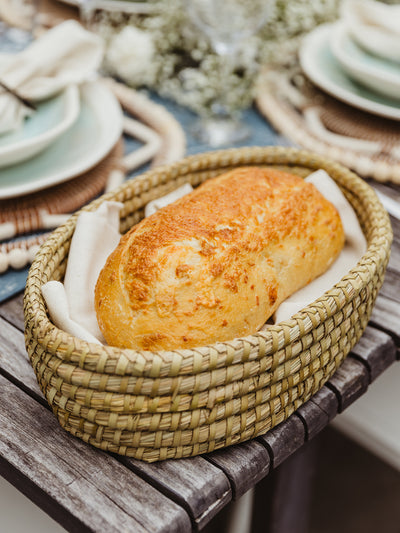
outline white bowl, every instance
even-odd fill
[[[47,100],[37,104],[37,110],[29,117],[25,120],[23,125],[20,129],[6,134],[0,135],[0,169],[32,158],[49,146],[72,126],[78,117],[80,109],[80,96],[78,86],[71,85],[58,95]]]
[[[80,175],[96,165],[110,152],[121,136],[123,129],[123,114],[120,104],[111,90],[103,82],[95,81],[83,85],[80,89],[81,98],[79,115],[75,122],[46,149],[35,157],[17,164],[0,169],[0,200],[28,194],[65,182]]]
[[[333,26],[331,33],[330,42],[332,52],[335,58],[348,76],[372,90],[389,97],[400,100],[400,66],[394,62],[382,59],[369,53],[361,47],[353,40],[345,23],[339,22]]]
[[[340,7],[341,18],[347,25],[349,32],[356,42],[368,52],[384,59],[400,62],[400,5],[388,4],[374,0],[343,0]]]
[[[382,117],[400,121],[400,100],[388,97],[371,90],[348,76],[332,53],[331,41],[332,24],[324,24],[318,26],[305,37],[299,50],[299,57],[301,66],[305,74],[315,85],[335,98],[357,108]]]

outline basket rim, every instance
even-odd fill
[[[392,238],[392,232],[389,217],[371,186],[351,171],[339,163],[308,151],[295,148],[270,146],[266,147],[249,147],[206,152],[187,157],[177,162],[148,171],[123,184],[115,190],[91,202],[75,213],[61,226],[54,231],[41,247],[29,270],[24,297],[25,335],[29,337],[27,325],[32,323],[36,342],[46,345],[46,350],[55,353],[60,350],[67,352],[84,353],[103,360],[104,368],[107,359],[119,360],[122,356],[138,374],[147,375],[154,374],[154,366],[172,367],[177,357],[181,360],[196,360],[195,368],[191,368],[191,373],[202,372],[215,366],[215,355],[226,352],[232,364],[259,357],[260,344],[263,350],[269,349],[280,350],[309,333],[319,324],[339,311],[342,306],[370,283],[380,264],[388,260]],[[355,186],[348,191],[371,198],[367,206],[375,211],[376,224],[365,253],[350,271],[327,291],[288,320],[269,326],[265,330],[243,337],[198,347],[166,351],[162,350],[153,352],[119,348],[111,346],[91,343],[77,338],[56,327],[47,315],[46,308],[40,289],[47,280],[43,280],[42,269],[49,263],[55,252],[51,245],[63,243],[68,247],[79,214],[84,211],[93,211],[106,200],[123,201],[129,188],[132,198],[136,195],[135,189],[148,180],[154,182],[155,178],[162,180],[167,172],[175,179],[184,175],[188,168],[198,171],[209,169],[225,171],[223,167],[242,166],[255,166],[260,165],[289,165],[307,168],[310,172],[323,167],[340,186],[338,176],[345,174]],[[270,161],[246,163],[243,159],[269,158],[276,158]],[[328,298],[331,304],[329,313],[324,303]],[[211,164],[206,165],[203,159],[206,155]],[[378,230],[383,230],[383,236]]]

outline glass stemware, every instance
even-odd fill
[[[259,30],[267,21],[275,2],[274,0],[186,0],[187,12],[192,22],[207,36],[214,51],[222,59],[219,78],[218,96],[211,105],[208,116],[201,118],[195,126],[193,133],[202,141],[214,147],[224,145],[233,144],[246,138],[249,132],[245,125],[241,123],[237,117],[238,113],[233,113],[229,105],[229,87],[226,83],[230,73],[235,69],[238,52],[245,41]]]

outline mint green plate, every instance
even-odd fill
[[[319,26],[305,37],[301,47],[299,55],[301,67],[310,80],[320,88],[339,100],[360,109],[389,119],[400,120],[400,100],[388,97],[371,90],[363,85],[350,78],[341,67],[331,51],[330,41],[332,29],[332,24]]]
[[[343,22],[335,23],[332,29],[330,42],[333,55],[347,75],[373,91],[388,97],[396,99],[400,101],[400,64],[393,61],[387,60],[371,54],[366,51],[355,42],[349,34],[346,26]]]
[[[0,135],[0,168],[24,161],[36,155],[52,143],[70,127],[78,117],[80,105],[79,89],[74,85],[68,87],[58,95],[45,101],[41,102],[37,104],[37,109],[30,117],[26,118],[21,128],[6,134]]]
[[[22,163],[0,169],[0,199],[16,197],[41,190],[76,177],[93,167],[105,157],[117,142],[122,133],[123,114],[119,103],[113,93],[102,82],[94,82],[81,87],[80,113],[73,125],[46,149],[36,156]]]

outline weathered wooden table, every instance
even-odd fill
[[[200,457],[149,464],[104,453],[71,436],[62,429],[49,409],[38,387],[24,347],[23,329],[22,294],[0,305],[0,473],[69,531],[122,532],[189,532],[203,529],[231,500],[237,499],[256,485],[253,531],[266,531],[264,511],[266,492],[257,489],[278,465],[286,466],[290,478],[304,484],[308,473],[297,459],[312,440],[334,417],[367,391],[369,383],[394,362],[399,353],[400,337],[400,220],[392,219],[395,237],[387,275],[365,334],[331,380],[313,398],[286,421],[263,437]],[[299,531],[303,528],[295,508],[289,513],[290,506],[299,505],[286,493],[286,514],[281,531]],[[400,187],[378,186],[400,201]],[[296,527],[289,521],[295,516]],[[264,520],[256,520],[259,515],[264,515]]]

